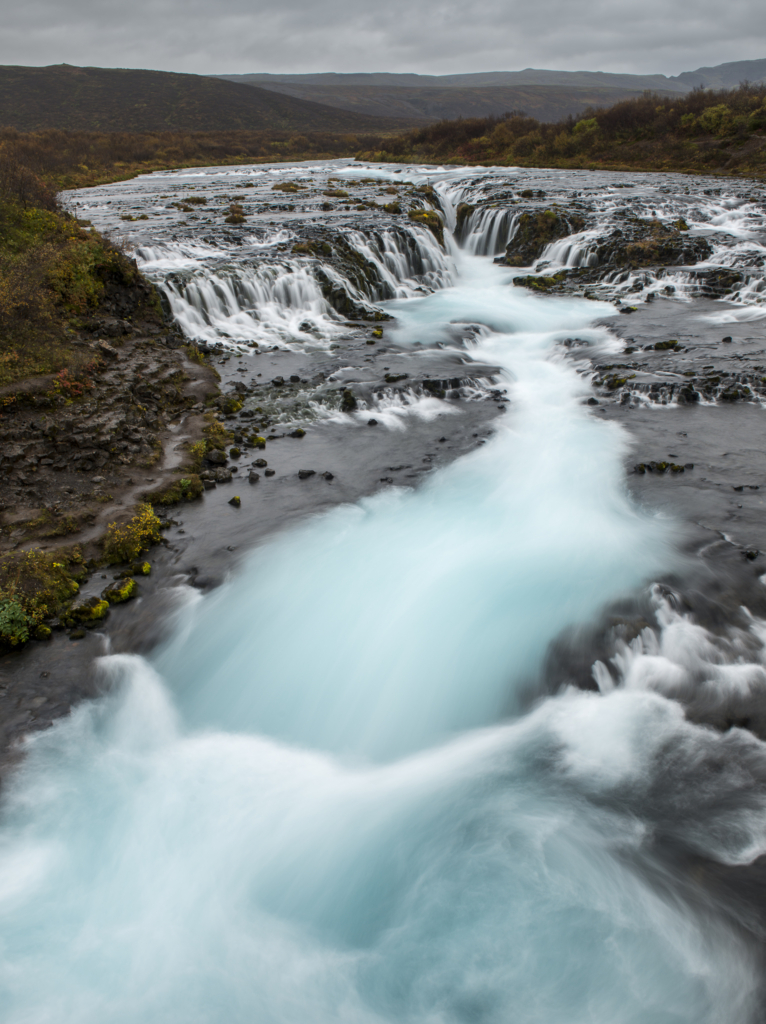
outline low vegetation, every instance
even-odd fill
[[[443,122],[388,139],[380,148],[365,148],[357,157],[372,161],[419,162],[622,170],[655,170],[762,176],[766,173],[766,85],[742,85],[734,91],[697,90],[676,99],[648,93],[606,108],[586,110],[578,119],[570,117],[557,123],[544,123],[518,113],[496,118],[463,119]]]
[[[107,563],[114,564],[135,561],[141,553],[162,539],[160,519],[155,515],[151,504],[143,503],[138,506],[137,514],[125,524],[112,523],[108,526],[102,545],[104,558]]]

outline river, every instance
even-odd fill
[[[687,572],[690,557],[682,519],[630,493],[623,470],[631,439],[625,426],[590,406],[592,362],[616,362],[624,343],[602,320],[614,315],[614,297],[642,302],[672,285],[679,309],[692,295],[693,275],[685,271],[605,282],[595,297],[541,295],[510,283],[517,270],[494,263],[515,225],[499,198],[457,231],[457,204],[520,187],[514,172],[347,167],[337,163],[304,167],[206,169],[159,174],[77,195],[78,213],[103,228],[121,229],[189,337],[260,366],[273,345],[305,361],[327,359],[364,327],[363,314],[382,309],[389,365],[409,366],[409,379],[446,357],[495,368],[490,384],[480,372],[452,403],[414,385],[361,388],[357,410],[343,411],[324,383],[309,383],[284,420],[362,438],[372,416],[380,432],[457,432],[463,404],[490,401],[492,429],[412,484],[396,477],[358,500],[335,503],[259,540],[222,585],[203,594],[179,585],[171,634],[149,654],[105,654],[100,662],[107,693],[29,740],[27,757],[5,796],[0,833],[0,1004],[7,1024],[218,1022],[398,1024],[586,1024],[745,1024],[760,1019],[763,992],[759,926],[732,912],[710,880],[713,865],[738,870],[766,853],[766,746],[747,728],[718,729],[686,710],[690,692],[763,700],[765,624],[755,616],[744,631],[715,630],[685,611],[662,580]],[[611,176],[525,172],[524,186],[591,196],[602,221],[546,251],[548,268],[589,265],[589,246],[629,189],[644,216],[686,216],[694,231],[723,239],[716,265],[753,266],[765,219],[749,197],[689,194],[689,179]],[[354,281],[329,260],[292,251],[332,189],[368,196],[403,178],[433,185],[448,227],[443,248],[427,228],[391,217],[366,230],[359,206],[335,200],[324,218],[376,271]],[[592,666],[587,690],[550,663],[551,646],[568,631],[586,630],[609,607],[634,599],[654,617]],[[169,201],[204,195],[209,208],[222,189],[274,208],[250,211],[240,234],[203,219],[203,203],[184,225]],[[757,274],[717,311],[735,325],[761,314]],[[322,289],[321,267],[356,307],[350,326]],[[271,187],[304,175],[319,183],[313,205]]]

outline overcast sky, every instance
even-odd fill
[[[438,74],[535,68],[672,74],[722,62],[766,57],[766,2],[760,0],[558,0],[334,0],[32,0],[0,0],[0,63],[26,65],[67,64],[158,69],[198,73],[392,71]]]

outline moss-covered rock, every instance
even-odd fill
[[[68,612],[67,618],[76,624],[87,625],[103,621],[107,616],[109,609],[109,602],[102,597],[93,596],[71,607]]]
[[[112,604],[122,603],[133,598],[137,595],[138,588],[134,578],[127,577],[116,581],[102,591],[102,598]]]

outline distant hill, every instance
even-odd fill
[[[535,69],[529,68],[521,71],[507,72],[489,72],[436,76],[412,74],[372,73],[338,74],[334,73],[273,75],[264,73],[240,75],[217,75],[222,79],[263,87],[291,86],[338,87],[361,86],[423,88],[461,88],[543,86],[563,86],[569,88],[595,88],[624,89],[633,92],[641,92],[647,89],[677,93],[686,91],[688,87],[674,79],[661,75],[639,75],[584,71],[572,72]]]
[[[155,71],[89,68],[58,65],[45,67],[0,66],[0,125],[26,131],[54,128],[60,129],[116,132],[187,131],[316,131],[385,133],[422,123],[419,118],[393,119],[349,111],[247,85],[221,80],[213,77]]]
[[[412,74],[374,73],[339,74],[335,73],[274,75],[263,73],[215,76],[220,79],[252,86],[362,114],[417,118],[425,120],[496,116],[511,110],[521,110],[543,122],[554,122],[570,114],[576,115],[589,106],[606,106],[637,96],[647,90],[666,96],[680,96],[699,86],[713,89],[734,88],[745,80],[755,83],[766,79],[766,59],[730,63],[683,73],[679,76],[618,74],[586,71],[571,72],[528,68],[513,72],[491,72],[437,76]]]
[[[462,117],[500,116],[509,111],[522,111],[542,121],[557,121],[571,114],[575,116],[590,106],[605,106],[640,95],[643,91],[612,88],[578,88],[534,85],[518,87],[447,87],[443,88],[372,85],[349,86],[335,85],[307,85],[288,83],[264,83],[260,88],[277,91],[293,97],[308,100],[360,114],[405,118],[425,122]]]
[[[745,81],[756,84],[766,81],[766,59],[725,63],[714,67],[704,67],[691,72],[684,72],[673,80],[689,88],[702,87],[708,89],[736,88],[739,84]]]

